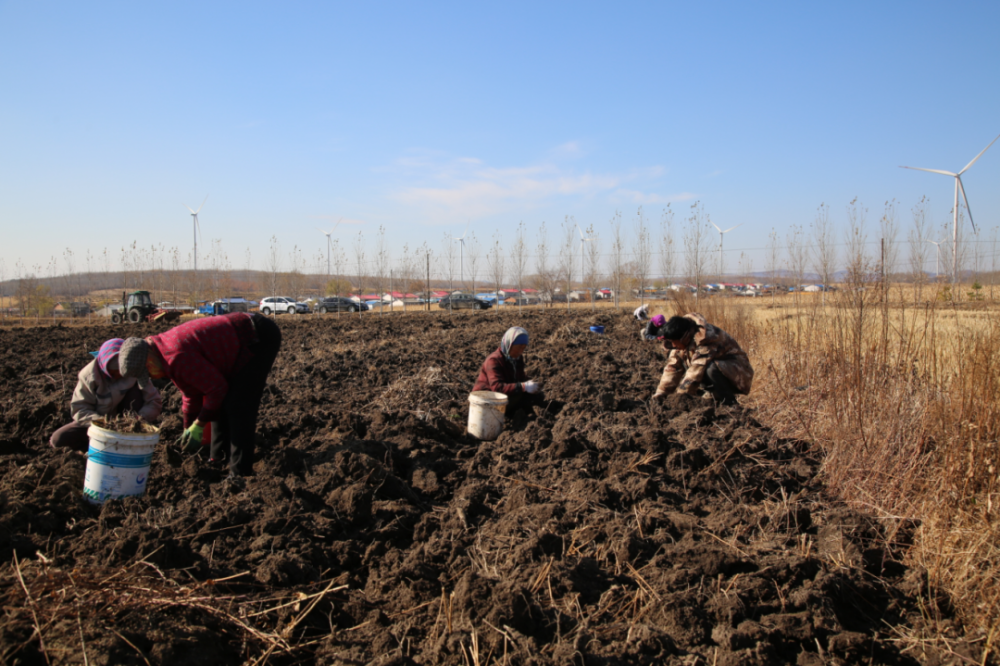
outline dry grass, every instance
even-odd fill
[[[682,300],[674,304],[678,312],[697,310],[733,335],[749,353],[757,373],[750,401],[758,407],[760,418],[784,436],[802,437],[821,444],[825,451],[824,474],[829,487],[847,501],[881,518],[890,528],[913,524],[920,526],[907,556],[909,563],[925,567],[934,586],[948,594],[972,635],[980,637],[984,658],[996,652],[1000,637],[1000,445],[1000,309],[991,304],[930,302],[913,306],[910,292],[869,289],[862,291],[846,290],[822,297],[811,293],[800,299],[722,299]]]

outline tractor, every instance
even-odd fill
[[[173,310],[165,310],[154,305],[148,291],[137,291],[126,295],[123,291],[122,306],[112,313],[112,324],[118,324],[123,322],[136,323],[147,321],[160,321],[171,322],[180,318],[182,312]]]

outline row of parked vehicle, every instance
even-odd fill
[[[368,304],[341,297],[325,297],[315,302],[312,307],[307,303],[286,297],[268,297],[261,300],[259,304],[259,310],[263,315],[280,314],[309,314],[313,309],[319,314],[342,312],[356,313],[362,311],[368,311],[373,308]],[[492,307],[493,303],[489,300],[483,299],[471,294],[452,294],[441,299],[438,304],[441,309],[460,309],[483,310]]]

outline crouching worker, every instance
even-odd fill
[[[149,382],[149,377],[170,379],[181,392],[184,429],[180,440],[187,453],[200,450],[205,423],[212,423],[210,457],[218,462],[228,457],[230,477],[250,476],[253,472],[255,438],[260,405],[267,379],[280,348],[282,334],[274,321],[259,314],[232,313],[227,315],[194,320],[147,338],[129,338],[122,346],[119,362],[123,376],[137,377],[141,386]]]
[[[78,381],[71,399],[70,408],[73,421],[55,431],[49,440],[52,448],[66,448],[85,453],[89,446],[88,429],[94,419],[113,416],[129,412],[148,422],[156,421],[160,416],[162,408],[162,399],[158,390],[150,383],[143,388],[137,387],[137,379],[123,377],[119,369],[119,355],[124,339],[111,339],[102,344],[95,358],[78,373]]]
[[[538,382],[529,380],[526,374],[523,354],[527,348],[529,340],[528,332],[522,327],[512,327],[506,331],[497,350],[488,356],[484,362],[472,391],[491,391],[506,394],[508,398],[506,413],[511,414],[520,408],[525,408],[541,403],[541,386]]]
[[[737,405],[736,395],[749,393],[754,373],[747,355],[733,338],[724,331],[708,323],[701,314],[691,313],[682,317],[675,316],[666,321],[657,330],[653,339],[662,339],[669,356],[658,387],[652,398],[659,399],[670,393],[695,394],[701,389],[712,395],[717,402],[726,405]]]

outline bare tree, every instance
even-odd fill
[[[925,266],[929,249],[929,242],[926,215],[926,197],[922,197],[920,201],[912,210],[913,220],[913,226],[908,235],[909,263],[914,292],[914,304],[918,303],[922,296],[922,289],[926,279]]]
[[[770,287],[773,307],[775,295],[777,290],[777,273],[779,264],[780,256],[779,238],[776,230],[773,227],[768,237],[765,253],[766,259],[766,270],[770,275]]]
[[[796,304],[798,304],[806,270],[808,263],[809,249],[806,243],[804,229],[798,225],[791,225],[786,237],[787,253],[789,265],[795,284],[795,294]]]
[[[869,261],[866,248],[867,240],[867,232],[865,228],[867,209],[855,198],[849,203],[847,210],[848,226],[846,230],[845,246],[847,255],[846,260],[848,275],[848,282],[853,285],[860,285],[869,281],[868,271]]]
[[[831,277],[836,269],[837,251],[833,227],[830,220],[829,206],[824,203],[818,207],[816,218],[813,223],[813,244],[812,253],[814,270],[819,275],[823,285],[822,302],[825,306],[826,292],[831,282]]]
[[[268,285],[270,294],[272,298],[276,298],[277,294],[281,266],[280,245],[276,236],[272,236],[267,257]],[[276,310],[273,316],[277,316]]]
[[[664,279],[666,288],[672,285],[672,277],[676,271],[674,248],[674,213],[669,204],[668,204],[661,217],[661,224],[659,244],[660,258],[660,266]]]
[[[456,251],[453,238],[447,231],[444,235],[444,243],[442,255],[446,272],[448,284],[449,295],[454,293],[454,276],[456,264]],[[449,313],[453,312],[450,298],[448,304]]]
[[[622,225],[621,213],[616,211],[611,221],[612,241],[610,258],[612,278],[614,283],[614,296],[616,308],[620,308],[621,304],[620,297],[622,287],[623,275],[623,271],[625,270],[626,260],[625,240]]]
[[[897,269],[899,250],[898,238],[899,224],[896,207],[897,203],[894,199],[886,202],[883,215],[880,221],[881,240],[883,288],[887,297],[892,275]]]
[[[536,250],[536,261],[535,265],[536,279],[536,287],[539,291],[541,296],[547,303],[550,308],[553,304],[553,299],[557,275],[549,265],[549,249],[545,224],[544,220],[539,226],[538,233],[538,244]]]
[[[518,308],[519,314],[522,310],[523,296],[523,280],[527,265],[527,256],[526,229],[523,220],[519,225],[516,233],[514,242],[511,249],[511,266],[516,283],[518,292],[517,297]]]
[[[414,257],[411,252],[408,244],[404,244],[402,253],[399,258],[395,263],[395,268],[391,271],[390,290],[390,294],[393,294],[393,290],[398,288],[403,298],[403,310],[406,311],[406,298],[409,287],[413,277],[413,267]],[[390,311],[393,310],[395,297],[392,295],[393,300],[390,303]]]
[[[636,272],[635,276],[639,284],[640,304],[644,304],[644,296],[645,288],[651,269],[651,257],[652,251],[650,245],[651,241],[649,228],[641,205],[638,209],[634,229],[634,237],[633,260]]]
[[[378,293],[380,317],[382,314],[384,301],[386,290],[386,282],[390,259],[389,249],[386,242],[384,226],[380,226],[376,236],[375,255],[376,286]]]
[[[563,235],[559,253],[559,262],[558,269],[560,277],[560,281],[566,285],[566,296],[567,310],[569,310],[570,304],[570,293],[572,290],[572,280],[576,240],[577,236],[575,219],[570,216],[565,216],[562,227]]]
[[[596,307],[597,282],[600,264],[600,239],[593,224],[587,227],[586,235],[587,241],[584,242],[584,249],[585,265],[583,269],[583,277],[585,286],[589,292],[593,311]]]
[[[710,224],[702,206],[700,202],[695,202],[691,207],[684,236],[686,272],[694,282],[696,304],[699,299],[704,275],[707,267],[710,249],[709,244],[709,236]]]
[[[494,294],[496,299],[496,315],[499,320],[500,314],[500,307],[502,303],[501,291],[506,269],[506,257],[502,247],[499,231],[494,236],[493,243],[486,257],[488,271],[493,285]]]
[[[365,289],[365,248],[363,236],[361,231],[359,231],[353,245],[354,258],[356,271],[359,300],[363,300]],[[359,319],[361,316],[362,309],[359,308]]]
[[[480,266],[481,254],[481,248],[474,232],[467,235],[467,239],[465,247],[466,263],[468,265],[470,272],[471,288],[470,293],[475,294],[477,281],[478,270]]]

